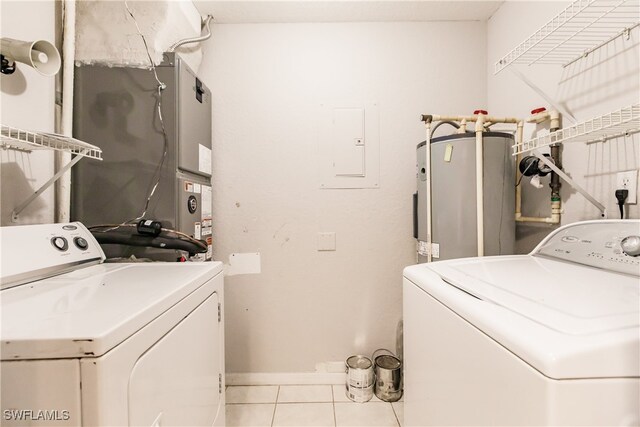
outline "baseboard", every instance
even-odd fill
[[[329,384],[345,384],[346,378],[346,373],[305,372],[300,373],[227,373],[225,379],[228,386],[246,385],[306,385]]]

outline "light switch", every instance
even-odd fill
[[[336,232],[318,232],[318,251],[336,251]]]

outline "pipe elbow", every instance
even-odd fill
[[[555,130],[553,129],[557,130],[561,128],[561,117],[560,113],[556,110],[551,110],[549,114],[550,116],[550,129]]]

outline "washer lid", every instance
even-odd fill
[[[573,335],[586,335],[638,326],[640,289],[638,279],[628,276],[532,256],[519,257],[501,257],[432,264],[431,269],[440,275],[444,281],[483,300],[494,303],[558,332]]]
[[[119,344],[169,309],[223,270],[220,262],[198,263],[103,264],[80,269],[66,274],[5,290],[0,293],[1,302],[0,329],[1,345],[0,349],[2,360],[11,360],[100,356]]]
[[[414,266],[406,268],[404,276],[508,349],[546,375],[553,378],[577,378],[640,375],[638,360],[640,356],[640,285],[638,278],[547,258],[524,255],[461,259]]]

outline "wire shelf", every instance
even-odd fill
[[[586,143],[601,142],[614,138],[635,133],[640,131],[640,104],[634,104],[629,106],[583,122],[577,124],[571,127],[565,128],[521,143],[513,145],[513,155],[528,152],[535,149],[545,147],[553,144],[580,141]]]
[[[102,160],[102,152],[100,148],[82,141],[69,137],[57,134],[47,133],[32,132],[4,125],[0,125],[0,147],[4,149],[9,149],[27,152],[40,149],[51,149],[66,152],[85,157]]]
[[[576,0],[528,38],[495,63],[494,74],[498,73],[513,63],[530,65],[535,64],[560,64],[566,66],[587,55],[619,37],[624,36],[629,36],[629,32],[640,24],[640,0]]]

